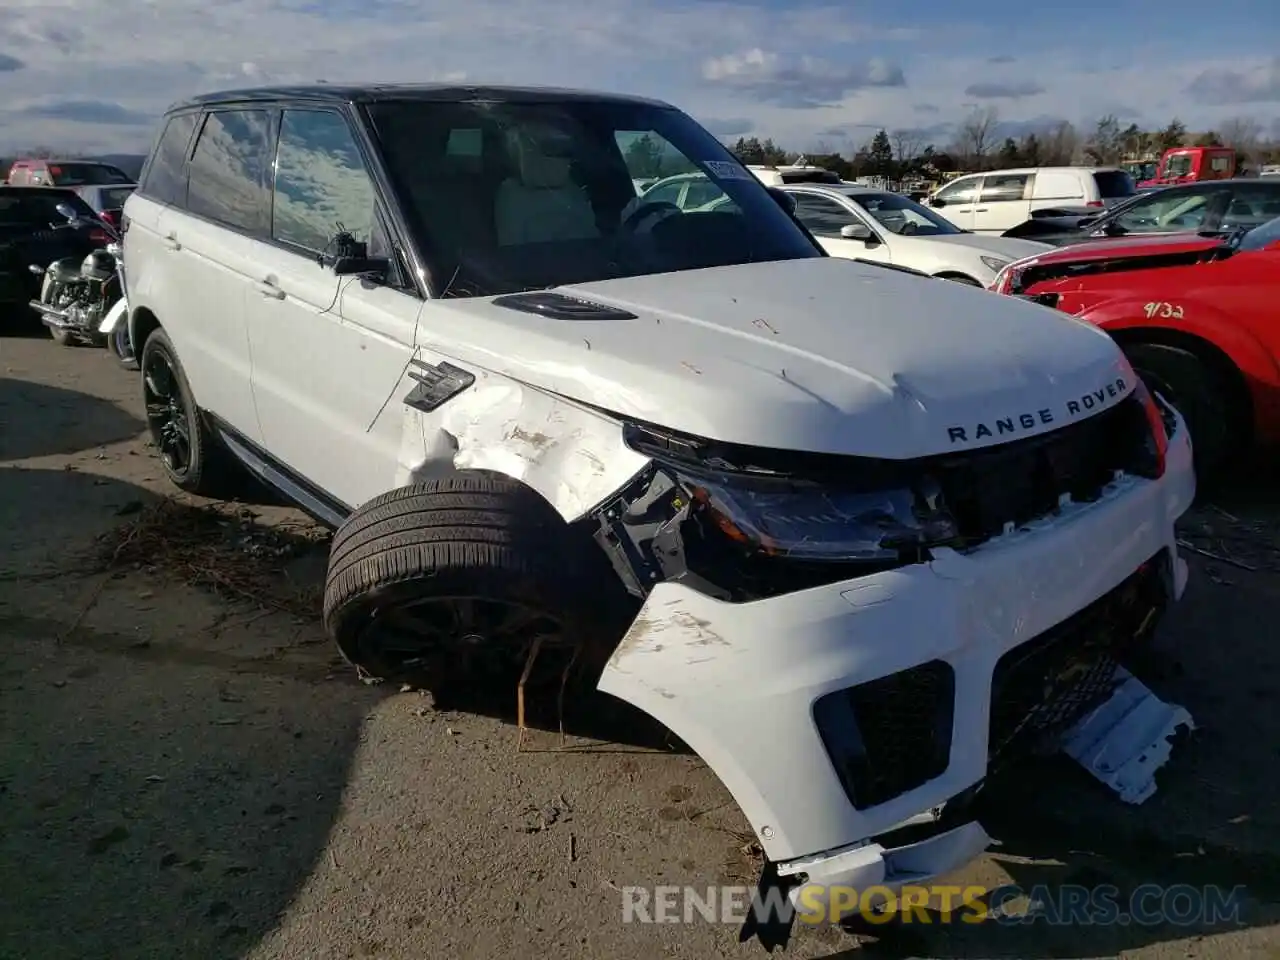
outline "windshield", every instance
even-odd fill
[[[927,208],[903,195],[874,193],[857,193],[849,192],[848,196],[880,224],[893,233],[908,236],[923,236],[956,235],[965,232]]]
[[[111,165],[94,163],[71,162],[65,163],[49,164],[48,169],[53,183],[60,186],[79,186],[109,184],[126,184],[134,182],[124,172]]]
[[[1162,176],[1169,178],[1186,176],[1192,172],[1193,164],[1193,155],[1189,153],[1178,153],[1167,158]]]
[[[1273,244],[1280,243],[1280,216],[1243,233],[1236,245],[1237,251],[1254,251],[1263,249]]]
[[[759,182],[719,141],[678,110],[649,104],[567,98],[540,102],[452,102],[398,101],[371,105],[369,114],[397,192],[434,277],[446,281],[441,296],[485,296],[609,279],[736,264],[816,257],[824,255]],[[636,181],[699,172],[700,203],[683,211],[676,201],[654,202],[636,195]]]

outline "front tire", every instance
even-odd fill
[[[1216,474],[1235,450],[1241,438],[1242,426],[1232,408],[1229,385],[1222,373],[1194,353],[1177,347],[1151,343],[1135,343],[1124,348],[1135,371],[1149,389],[1160,394],[1181,413],[1191,437],[1197,476],[1207,479]]]
[[[110,334],[107,345],[110,352],[125,369],[136,370],[140,368],[138,359],[134,353],[130,341],[127,323],[118,323],[114,331]]]
[[[603,620],[597,616],[611,588],[601,571],[610,565],[586,534],[580,536],[535,491],[505,476],[476,472],[416,484],[376,497],[354,512],[333,537],[323,606],[325,628],[346,660],[374,679],[438,677],[443,673],[506,675],[520,672],[535,639],[541,636],[539,659],[549,652],[561,667],[572,658],[585,665],[591,662],[591,651],[579,659],[577,645],[586,643]]]
[[[171,341],[162,328],[157,328],[147,339],[140,358],[142,388],[148,428],[166,476],[178,488],[196,495],[216,497],[223,488],[228,468],[225,452],[207,425],[194,400],[189,384]]]

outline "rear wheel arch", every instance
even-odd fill
[[[146,341],[153,331],[162,327],[160,321],[156,315],[146,307],[137,307],[131,311],[129,321],[130,341],[134,346],[135,354],[140,357],[142,348]]]

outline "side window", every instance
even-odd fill
[[[961,204],[975,202],[979,178],[961,178],[942,188],[935,196],[949,204]]]
[[[283,115],[276,160],[271,237],[316,253],[329,252],[335,234],[344,231],[367,246],[372,237],[375,213],[375,191],[352,132],[344,116],[330,111],[286,110]]]
[[[187,207],[191,212],[248,233],[259,234],[265,232],[268,213],[266,183],[269,164],[270,112],[263,110],[227,110],[209,113],[197,140],[190,167]]]
[[[142,177],[140,192],[158,202],[170,205],[181,205],[185,204],[187,183],[186,162],[187,154],[198,115],[193,113],[175,115],[169,119],[160,136]]]
[[[1264,185],[1237,186],[1233,192],[1223,217],[1221,226],[1225,228],[1246,227],[1251,229],[1266,223],[1280,215],[1280,184],[1275,188],[1269,188]]]
[[[1172,195],[1158,193],[1146,199],[1137,201],[1117,216],[1113,222],[1127,233],[1148,233],[1195,229],[1202,225],[1219,193],[1172,191]]]
[[[1232,158],[1224,155],[1211,156],[1210,163],[1210,167],[1212,171],[1221,173],[1230,169]]]
[[[825,197],[797,192],[791,194],[796,202],[796,218],[815,236],[839,237],[841,228],[856,221],[855,217],[835,201]]]
[[[1029,174],[998,174],[986,176],[983,181],[980,198],[980,202],[1020,201],[1027,195],[1029,183],[1031,178]]]

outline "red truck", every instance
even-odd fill
[[[1152,178],[1138,183],[1138,188],[1142,189],[1200,181],[1230,179],[1236,175],[1236,153],[1234,148],[1214,146],[1174,147],[1164,152]]]

